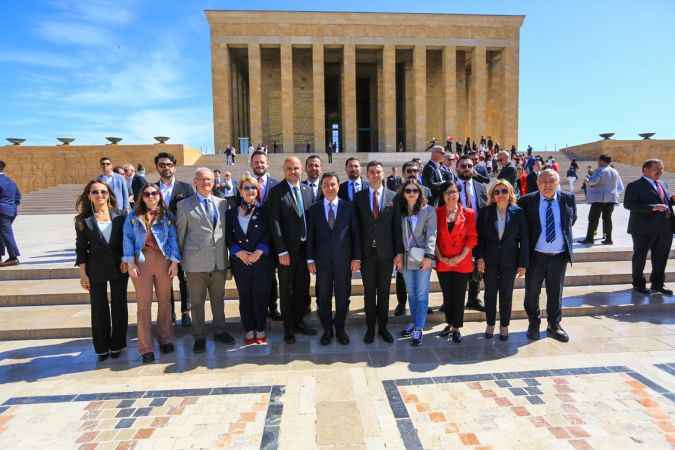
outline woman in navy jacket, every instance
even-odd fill
[[[266,325],[266,309],[271,294],[274,263],[271,253],[271,237],[265,208],[261,205],[257,207],[256,202],[259,185],[256,179],[250,176],[245,176],[240,179],[238,188],[241,200],[240,205],[226,212],[226,244],[230,252],[231,266],[238,292],[240,315],[245,332],[245,345],[264,344],[268,341],[265,333]]]
[[[489,189],[487,206],[480,210],[478,221],[478,244],[476,248],[478,271],[485,273],[485,309],[487,325],[484,337],[488,339],[493,338],[496,319],[497,294],[499,295],[500,339],[507,340],[512,307],[512,298],[515,278],[524,276],[529,260],[529,251],[527,223],[522,209],[516,205],[516,198],[513,186],[508,181],[500,179]]]

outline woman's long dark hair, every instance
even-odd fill
[[[143,199],[143,195],[148,188],[153,188],[159,193],[158,212],[156,220],[160,220],[161,218],[165,216],[166,208],[161,192],[158,186],[152,184],[148,184],[140,191],[138,197],[134,211],[139,218],[144,218],[147,212],[149,211]]]
[[[438,200],[438,207],[445,206],[445,202],[444,197],[445,193],[449,187],[453,186],[457,189],[460,194],[463,190],[461,184],[453,180],[449,180],[443,183],[442,187],[441,194]],[[460,204],[461,206],[461,202],[459,202]]]
[[[427,200],[424,194],[423,189],[419,182],[415,178],[410,178],[405,180],[399,190],[399,194],[402,199],[401,205],[402,204],[401,214],[404,216],[410,215],[408,208],[407,200],[405,198],[405,188],[410,185],[414,186],[418,191],[418,198],[413,206],[412,215],[418,214],[421,209],[427,204]]]
[[[94,215],[94,210],[93,205],[89,197],[90,195],[91,187],[95,184],[100,184],[106,187],[108,191],[108,203],[109,209],[114,209],[117,204],[115,196],[109,185],[103,181],[97,179],[93,179],[86,184],[82,193],[78,197],[76,201],[76,208],[77,214],[74,219],[76,225],[80,230],[84,230],[84,220],[88,217]]]

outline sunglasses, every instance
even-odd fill
[[[459,167],[462,168],[473,168],[473,164],[460,164]]]
[[[509,193],[508,189],[504,188],[500,189],[494,189],[493,194],[494,195],[506,195]]]
[[[250,185],[246,185],[242,187],[242,190],[247,191],[256,191],[259,189],[255,186]]]
[[[459,194],[459,191],[457,190],[447,190],[449,191],[445,191],[444,194],[446,195]]]
[[[106,190],[92,190],[91,192],[90,190],[90,195],[102,195],[106,196],[109,195],[109,192]]]
[[[419,190],[415,188],[408,188],[404,189],[404,191],[406,194],[416,193],[419,193]]]
[[[103,162],[99,164],[102,166],[108,166],[113,164],[110,162]]]
[[[156,191],[151,191],[153,192],[143,192],[143,197],[147,198],[151,197],[155,197],[160,195],[160,192]]]

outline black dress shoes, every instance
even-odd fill
[[[446,337],[450,335],[450,326],[448,325],[446,325],[442,331],[439,334],[440,337]]]
[[[110,357],[114,359],[115,359],[119,358],[121,354],[121,350],[117,350],[115,351],[111,351],[110,353]]]
[[[404,314],[405,314],[405,304],[401,304],[399,303],[396,307],[394,313],[395,316],[400,316]]]
[[[169,354],[174,352],[175,350],[174,344],[172,343],[166,343],[168,344],[164,344],[160,345],[160,349],[161,353],[165,354]]]
[[[291,345],[296,343],[296,339],[294,335],[289,333],[288,333],[284,335],[284,342]]]
[[[476,310],[477,311],[482,312],[486,311],[483,302],[479,299],[471,299],[467,301],[465,308],[466,309]]]
[[[104,353],[106,354],[101,354],[97,355],[97,358],[98,362],[102,362],[108,359],[109,355],[109,353]]]
[[[320,339],[320,341],[321,345],[325,346],[330,344],[333,337],[333,333],[328,331],[325,331],[322,335]]]
[[[633,286],[633,290],[638,293],[644,295],[649,295],[651,294],[651,290],[643,286]]]
[[[604,245],[613,245],[613,241],[610,239],[606,239],[601,242]]]
[[[673,296],[673,291],[665,288],[664,287],[658,288],[656,288],[652,287],[651,290],[652,293],[659,293],[666,296]]]
[[[281,321],[282,319],[282,315],[278,312],[276,308],[272,309],[269,309],[268,312],[268,316],[271,320],[276,321]]]
[[[214,335],[214,339],[218,341],[227,345],[231,345],[235,344],[235,340],[230,334],[225,331],[222,332]]]
[[[365,344],[370,344],[374,342],[374,330],[370,329],[368,329],[364,336],[363,340]]]
[[[191,318],[188,312],[183,312],[181,316],[181,325],[183,328],[187,328],[191,326],[192,322],[191,323]]]
[[[155,361],[155,357],[153,352],[149,352],[142,355],[142,360],[143,364],[151,363]]]
[[[336,330],[336,337],[339,344],[344,345],[348,345],[350,341],[350,339],[347,333],[343,330]]]
[[[393,343],[394,339],[391,333],[385,328],[381,328],[378,333],[385,342],[389,343]]]
[[[316,335],[317,333],[316,329],[310,327],[302,321],[297,324],[295,328],[295,332],[301,334],[305,335],[312,336]]]
[[[534,326],[530,325],[527,331],[527,335],[528,339],[533,340],[538,340],[540,339],[540,335],[539,326]]]
[[[206,350],[206,340],[203,338],[199,338],[197,339],[196,339],[193,345],[193,352],[196,353],[204,353]]]
[[[583,244],[590,245],[594,244],[594,241],[595,240],[586,238],[587,239],[585,239],[578,241],[578,243]]]
[[[451,339],[453,343],[461,343],[462,339],[461,332],[458,330],[452,332],[452,336]]]
[[[569,337],[567,333],[558,325],[554,325],[556,326],[550,326],[547,328],[547,332],[548,336],[552,338],[561,342],[567,342],[569,341]]]

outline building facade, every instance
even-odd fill
[[[238,147],[243,136],[253,145],[263,143],[282,152],[324,151],[328,143],[334,142],[340,151],[396,151],[400,146],[409,151],[423,151],[434,137],[440,144],[450,135],[456,140],[475,139],[489,136],[503,147],[517,146],[519,77],[519,35],[524,16],[385,13],[272,12],[261,11],[205,11],[210,26],[214,123],[214,141],[217,153],[222,153],[228,144]]]

